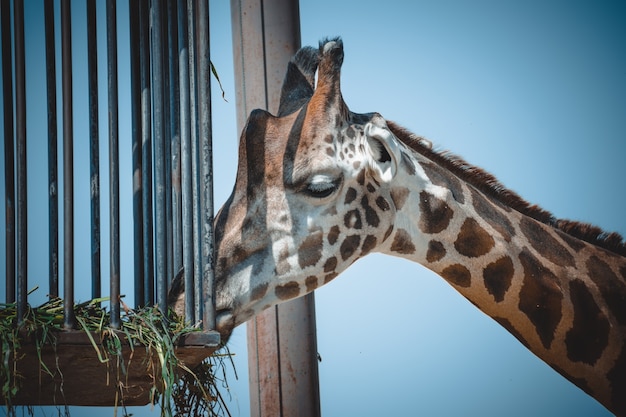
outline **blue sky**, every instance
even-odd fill
[[[341,78],[344,99],[353,112],[376,111],[489,171],[510,188],[559,217],[583,220],[626,235],[624,176],[626,149],[626,5],[617,1],[582,2],[578,1],[359,1],[303,0],[300,5],[302,45],[316,45],[321,37],[342,35],[346,54]],[[324,416],[361,415],[599,416],[608,414],[600,405],[537,359],[503,329],[460,296],[440,278],[419,265],[389,257],[371,255],[357,263],[330,284],[316,291],[321,407]],[[29,194],[29,287],[47,282],[46,191],[46,140],[43,59],[41,1],[27,1],[27,74]],[[216,178],[215,197],[218,206],[227,199],[235,179],[237,137],[229,2],[220,0],[211,2],[211,56],[221,76],[228,103],[215,93],[213,103]],[[74,72],[75,172],[88,173],[86,69]],[[241,325],[231,338],[230,349],[234,354],[240,381],[230,378],[231,412],[236,416],[248,416],[247,358],[245,328]],[[130,111],[120,104],[120,129],[122,233],[131,232],[130,135]],[[88,221],[88,179],[84,173],[76,177],[77,221],[76,276],[89,276]],[[132,300],[132,237],[122,238],[122,291]],[[74,55],[85,56],[84,6],[74,1]],[[127,2],[118,1],[118,26],[120,41],[128,34]],[[120,100],[128,99],[127,55],[120,59]],[[107,155],[105,93],[99,114],[102,136],[101,155]],[[108,214],[103,212],[102,247],[108,249]],[[135,416],[158,415],[158,411],[145,407],[131,409]],[[108,196],[106,167],[101,167],[101,195]],[[4,269],[4,224],[0,225],[0,263]],[[92,415],[112,415],[111,409],[87,409]],[[101,92],[106,91],[106,76],[103,66],[99,75]],[[78,299],[90,298],[87,286],[77,290]],[[33,296],[33,304],[43,301],[44,290]],[[108,259],[102,261],[103,277],[108,276]],[[100,35],[99,51],[105,52],[105,39]],[[51,415],[54,410],[41,408],[38,415]],[[72,408],[74,415],[82,415],[86,409]],[[100,2],[99,17],[106,16]]]

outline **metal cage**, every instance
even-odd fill
[[[130,1],[128,7],[129,39],[118,40],[116,0],[107,0],[105,24],[95,16],[97,8],[104,6],[93,0],[86,1],[86,20],[87,53],[84,57],[72,53],[72,19],[77,19],[69,0],[44,0],[43,20],[39,23],[45,32],[44,52],[35,60],[46,72],[45,93],[47,119],[48,250],[46,254],[29,252],[28,239],[43,237],[45,230],[29,230],[28,199],[32,192],[27,186],[28,172],[37,172],[27,161],[27,146],[31,140],[27,131],[27,118],[35,117],[27,100],[26,87],[31,81],[27,75],[24,11],[24,0],[1,1],[2,71],[4,149],[6,303],[16,303],[18,324],[27,310],[29,285],[28,258],[47,259],[49,267],[48,294],[64,298],[63,324],[69,335],[76,326],[74,312],[76,279],[74,270],[76,245],[91,245],[91,297],[98,298],[107,279],[101,276],[102,259],[110,261],[109,285],[111,328],[120,328],[120,280],[131,280],[120,269],[120,240],[132,240],[134,265],[134,307],[156,304],[166,312],[168,287],[176,274],[183,274],[186,290],[185,320],[195,323],[202,320],[203,334],[186,342],[191,345],[219,345],[219,335],[211,329],[215,328],[213,206],[209,34],[208,0],[168,1],[154,0]],[[89,172],[74,172],[75,126],[76,109],[72,98],[83,93],[73,79],[73,67],[78,60],[87,60],[88,104],[83,117],[88,118]],[[109,249],[102,252],[100,170],[104,165],[108,171],[108,206],[102,210],[109,218]],[[130,100],[132,130],[121,134],[131,136],[132,148],[120,148],[118,113],[121,100]],[[132,154],[132,195],[120,195],[120,153]],[[76,199],[89,198],[90,230],[75,230]],[[105,105],[108,112],[108,155],[100,155],[99,107]],[[133,230],[120,230],[120,199],[132,199]],[[118,74],[130,75],[130,92],[119,95]],[[128,66],[118,66],[119,44],[129,51]],[[89,189],[74,188],[75,177],[89,175]],[[99,94],[98,74],[107,71],[106,95]],[[98,50],[98,35],[106,38],[106,51]],[[59,47],[62,62],[56,62]]]

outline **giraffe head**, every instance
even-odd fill
[[[375,113],[359,114],[350,111],[343,100],[340,88],[340,69],[344,58],[341,39],[321,42],[319,50],[309,47],[301,49],[289,63],[277,117],[263,110],[252,111],[240,139],[238,171],[234,190],[216,218],[217,265],[217,328],[226,339],[233,328],[263,310],[278,303],[304,295],[333,279],[356,260],[377,249],[392,234],[395,210],[389,183],[397,173],[401,157],[398,147],[402,145],[396,140],[381,116]]]

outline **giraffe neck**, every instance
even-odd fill
[[[623,396],[626,391],[626,258],[570,236],[500,203],[418,153],[407,149],[402,158],[400,172],[408,177],[399,182],[414,186],[392,188],[391,195],[398,210],[394,229],[383,250],[390,254],[407,258],[425,266],[441,276],[470,301],[520,340],[526,347],[568,379],[618,414],[626,414],[626,401]]]

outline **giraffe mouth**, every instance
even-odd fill
[[[224,346],[227,342],[235,326],[235,322],[233,313],[229,308],[224,310],[218,310],[216,313],[216,329],[220,334],[221,338],[221,342]]]

